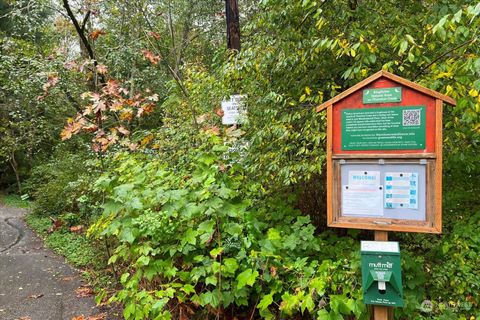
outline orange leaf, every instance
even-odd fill
[[[130,134],[130,131],[124,127],[122,126],[118,127],[117,130],[121,133],[126,136]]]
[[[148,32],[148,35],[156,39],[156,40],[160,40],[161,37],[160,34],[159,34],[155,32],[152,31]]]
[[[142,52],[145,58],[149,60],[152,64],[158,64],[159,60],[160,60],[160,56],[157,56],[155,55],[151,52],[147,50],[142,50]]]
[[[81,286],[75,290],[77,298],[78,297],[88,297],[92,295],[93,295],[93,290],[91,287],[85,286]]]
[[[115,96],[119,94],[119,86],[117,82],[113,80],[109,80],[106,85],[103,89],[103,92],[106,94],[115,95]]]
[[[71,132],[70,127],[65,127],[61,132],[60,136],[61,136],[62,141],[64,141],[70,139],[72,136],[72,130]]]
[[[70,231],[74,233],[78,233],[78,234],[82,233],[84,226],[82,225],[76,225],[78,226],[74,226],[70,227]]]
[[[98,73],[101,74],[106,74],[108,71],[107,67],[105,65],[101,64],[98,64],[96,68]]]
[[[131,121],[133,117],[133,113],[132,109],[124,109],[120,115],[120,119],[126,121],[124,120]]]
[[[97,30],[92,31],[89,36],[92,40],[96,40],[100,35],[105,35],[106,33],[105,31],[97,29]]]
[[[151,103],[143,105],[138,111],[137,116],[137,117],[141,117],[144,113],[147,114],[153,112],[154,104]]]
[[[88,317],[87,320],[106,320],[107,318],[107,314],[105,313],[99,313],[101,314],[93,315]]]

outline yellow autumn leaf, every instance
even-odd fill
[[[479,93],[476,89],[472,88],[469,92],[469,95],[473,97],[477,97],[479,94]]]
[[[307,95],[310,95],[311,93],[311,89],[307,86],[306,88],[305,86],[305,91]]]

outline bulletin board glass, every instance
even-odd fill
[[[340,164],[341,186],[341,216],[362,217],[372,217],[396,219],[426,221],[426,164],[382,164],[378,164],[360,163],[350,163]]]
[[[389,225],[425,227],[432,227],[434,223],[434,211],[435,159],[334,159],[333,164],[334,183],[333,224],[339,225],[344,224],[353,226],[357,223],[374,225]]]

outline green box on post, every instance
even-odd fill
[[[403,307],[403,293],[401,273],[400,254],[398,242],[374,241],[361,241],[361,255],[362,277],[362,283],[364,302],[366,304],[380,305],[394,307]]]

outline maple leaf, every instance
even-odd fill
[[[133,110],[129,108],[127,108],[121,111],[123,112],[120,115],[120,119],[125,121],[131,121],[133,117]]]
[[[72,320],[86,320],[84,316],[82,315],[78,316],[76,316],[71,319]]]
[[[141,140],[141,145],[144,146],[151,142],[154,138],[153,134],[150,134],[148,135]]]
[[[97,65],[96,69],[99,74],[106,74],[108,71],[107,66],[103,65],[104,64],[100,64],[98,65]]]
[[[151,32],[148,32],[148,35],[156,39],[156,40],[160,40],[161,36],[160,34],[153,31],[149,31]]]
[[[85,132],[89,132],[91,133],[95,132],[98,128],[98,126],[94,124],[90,124],[90,125],[84,127],[83,129]]]
[[[210,127],[204,127],[203,130],[207,133],[209,133],[216,136],[220,135],[220,129],[216,126],[212,126]]]
[[[110,110],[115,111],[119,111],[123,109],[123,105],[122,100],[117,100],[113,101],[113,102],[110,107]]]
[[[126,136],[130,134],[130,131],[129,130],[122,126],[118,127],[117,126],[117,130],[121,133]]]
[[[107,107],[106,102],[102,100],[97,101],[94,105],[94,111],[95,113],[103,111],[105,111]]]
[[[105,35],[106,33],[105,31],[98,29],[93,31],[89,34],[89,35],[92,40],[96,40],[100,35]]]
[[[93,106],[89,105],[91,106],[87,106],[84,110],[83,114],[84,116],[92,114],[93,110]]]
[[[150,103],[144,105],[140,108],[139,109],[137,115],[137,117],[141,117],[144,113],[147,114],[153,112],[154,104]]]
[[[106,85],[102,90],[105,94],[113,95],[117,96],[119,94],[120,90],[118,82],[114,80],[109,80]]]
[[[219,108],[215,110],[216,115],[220,117],[223,117],[224,116],[224,112],[223,109]]]
[[[58,230],[62,227],[63,223],[61,220],[55,219],[51,217],[49,217],[53,224],[47,231],[49,234],[54,232],[54,231]]]
[[[142,52],[145,58],[151,62],[151,63],[155,65],[158,64],[159,60],[160,60],[160,56],[155,55],[151,52],[147,50],[142,50]]]
[[[275,278],[277,274],[277,268],[275,266],[271,266],[270,268],[270,272],[272,277]]]
[[[64,141],[70,139],[72,136],[72,130],[71,132],[70,127],[67,127],[63,128],[60,135],[63,142]]]
[[[49,93],[49,89],[53,87],[58,83],[59,77],[55,75],[49,75],[47,79],[47,82],[42,86],[44,93],[44,94],[37,97],[38,102],[39,101],[42,101]]]
[[[47,79],[47,82],[43,85],[43,89],[44,91],[48,91],[48,89],[54,86],[58,83],[59,77],[55,75],[49,75]]]
[[[92,146],[92,149],[95,150],[93,151],[97,153],[100,152],[100,145],[96,143],[95,142]]]
[[[88,98],[92,96],[92,93],[90,92],[83,92],[80,96],[82,100],[86,100],[84,99]]]

